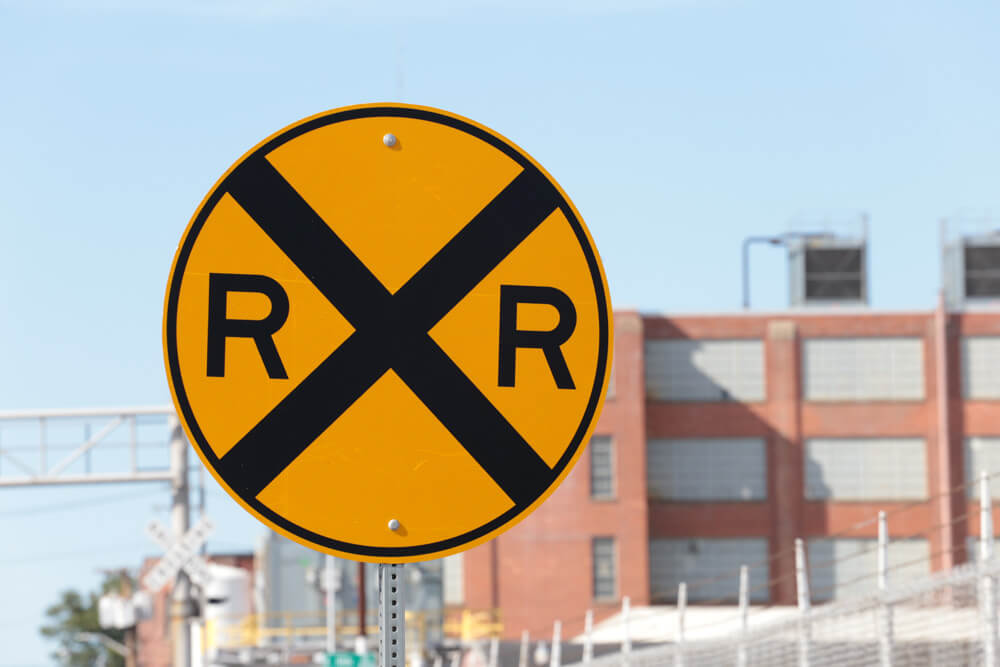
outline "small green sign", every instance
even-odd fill
[[[328,667],[374,667],[376,661],[374,653],[358,654],[351,652],[336,652],[328,655]]]

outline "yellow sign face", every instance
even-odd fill
[[[223,175],[195,213],[177,250],[167,289],[164,323],[165,358],[172,395],[191,442],[214,477],[242,506],[274,530],[312,548],[355,560],[390,562],[426,560],[461,551],[496,536],[530,513],[561,483],[585,448],[605,395],[612,347],[607,287],[597,251],[576,210],[556,183],[525,153],[493,131],[447,112],[404,105],[368,105],[328,111],[285,128],[253,148]]]

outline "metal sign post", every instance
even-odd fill
[[[378,667],[405,667],[405,607],[403,591],[403,565],[378,563],[379,624],[378,645]]]
[[[337,577],[335,560],[333,556],[325,555],[325,567],[323,575],[323,590],[325,594],[326,610],[326,649],[328,654],[336,653],[336,609]]]

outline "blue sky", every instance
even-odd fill
[[[871,218],[871,305],[881,309],[931,309],[939,283],[938,220],[1000,211],[999,7],[992,2],[796,2],[723,0],[535,2],[464,1],[384,2],[123,0],[0,2],[0,379],[0,409],[168,403],[160,346],[161,301],[174,247],[194,208],[218,176],[246,149],[279,127],[321,110],[360,102],[403,101],[445,108],[489,125],[524,147],[560,181],[585,218],[602,253],[615,306],[667,312],[726,312],[740,307],[739,246],[745,235],[782,232],[791,224],[866,211]],[[38,489],[0,492],[0,667],[48,664],[36,631],[41,609],[63,586],[92,586],[100,567],[134,565],[152,549],[141,529],[169,501],[160,486],[141,488]],[[778,249],[754,250],[753,303],[770,311],[786,306],[784,257]],[[212,546],[226,550],[251,546],[260,530],[230,501],[214,490],[207,503],[220,528]]]

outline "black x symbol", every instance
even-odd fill
[[[355,328],[354,333],[311,373],[221,459],[217,471],[243,498],[254,498],[381,377],[391,368],[489,475],[518,506],[529,504],[554,481],[554,472],[428,334],[430,330],[562,203],[559,193],[537,169],[529,165],[400,289],[391,294],[269,162],[260,155],[238,166],[222,186]]]

